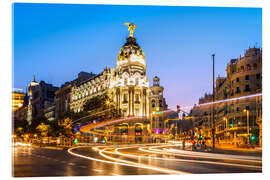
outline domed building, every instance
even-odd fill
[[[124,116],[144,116],[148,117],[150,114],[150,102],[149,98],[151,91],[149,87],[149,80],[146,74],[146,68],[145,55],[143,51],[136,41],[136,38],[134,37],[132,32],[126,40],[125,44],[121,47],[119,52],[117,56],[117,62],[116,69],[106,67],[103,72],[73,87],[71,99],[70,108],[76,112],[81,111],[85,102],[95,96],[107,93],[114,102],[119,110],[120,109]]]

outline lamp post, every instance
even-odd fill
[[[213,97],[212,112],[212,151],[214,151],[215,147],[215,124],[214,113],[214,109],[215,93],[215,73],[214,69],[215,71],[215,65],[214,67],[215,63],[215,54],[212,55],[213,59]]]
[[[247,141],[248,145],[250,144],[250,140],[248,139],[250,139],[249,132],[249,110],[245,109],[242,111],[247,113],[247,131],[248,137]]]

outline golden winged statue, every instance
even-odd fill
[[[136,27],[137,29],[137,27],[135,24],[131,23],[123,23],[129,27],[128,30],[129,32],[130,30],[130,35],[129,36],[133,37],[133,33]]]

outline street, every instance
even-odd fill
[[[16,177],[60,176],[103,176],[126,175],[139,175],[162,174],[178,174],[201,173],[237,173],[258,172],[262,172],[262,160],[261,156],[249,156],[207,153],[182,150],[182,146],[173,144],[147,145],[135,145],[103,146],[79,146],[70,148],[67,150],[49,148],[29,147],[15,147],[13,151],[14,173],[12,174]]]

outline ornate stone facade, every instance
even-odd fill
[[[120,50],[118,54],[116,70],[113,68],[108,68],[106,67],[104,71],[97,75],[77,85],[72,88],[72,92],[70,106],[71,109],[77,112],[82,110],[84,103],[89,99],[97,95],[107,93],[114,102],[116,104],[117,108],[122,110],[124,116],[149,116],[149,97],[150,93],[149,82],[148,78],[146,75],[146,69],[145,56],[142,50],[136,41],[134,37],[129,36],[126,42]]]

